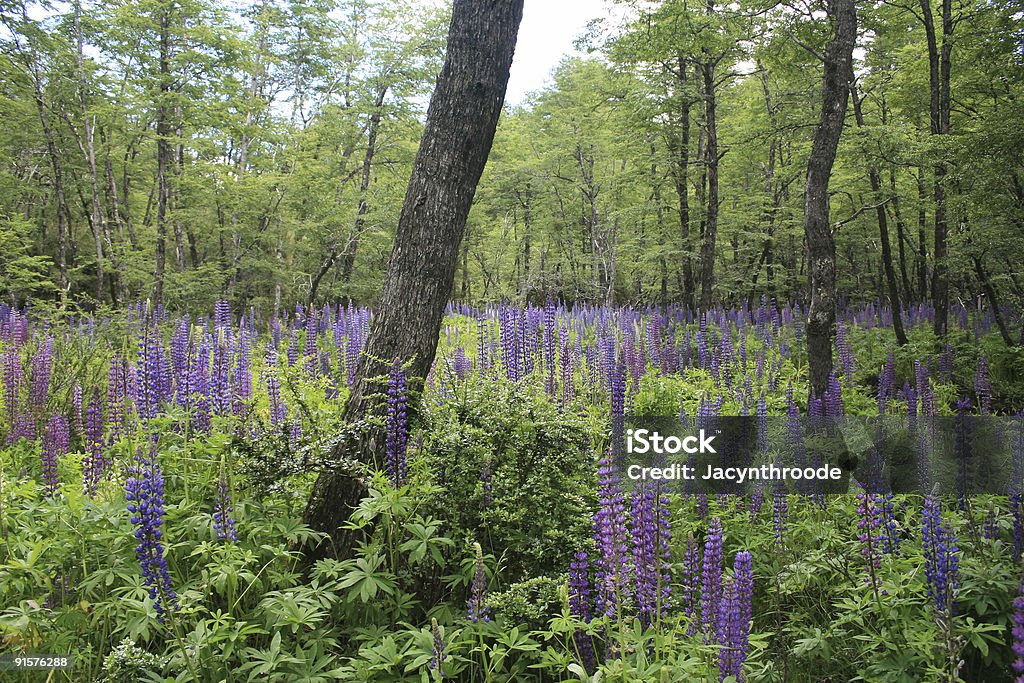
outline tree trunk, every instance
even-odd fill
[[[996,324],[1002,338],[1007,347],[1012,347],[1014,345],[1000,307],[996,291],[986,270],[985,269],[981,260],[977,255],[972,257],[976,274],[987,298]]]
[[[353,229],[353,236],[342,258],[342,282],[346,283],[350,281],[353,271],[361,233],[365,226],[365,217],[369,210],[368,193],[372,177],[372,165],[376,150],[376,146],[382,115],[383,104],[389,87],[385,85],[379,88],[374,103],[374,109],[369,119],[366,152],[364,156],[361,181],[359,190],[360,200]]]
[[[888,218],[884,201],[881,197],[881,183],[879,173],[875,166],[870,165],[868,171],[870,185],[873,197],[872,201],[876,203],[876,211],[881,247],[881,258],[892,314],[892,323],[898,345],[903,346],[908,343],[902,320],[902,307],[899,290],[894,267],[888,225]],[[850,99],[853,103],[856,123],[859,128],[865,126],[862,108],[862,100],[858,96],[855,86],[851,83]]]
[[[705,155],[707,174],[707,203],[705,227],[701,252],[701,286],[700,309],[707,310],[711,308],[714,279],[714,264],[717,230],[719,196],[717,130],[716,117],[716,98],[714,76],[715,64],[717,60],[706,50],[702,69],[705,103],[706,144]],[[708,16],[714,13],[714,0],[708,0],[706,8]]]
[[[810,283],[810,304],[807,323],[807,337],[810,387],[813,396],[824,397],[832,369],[832,341],[836,312],[835,267],[835,245],[831,231],[828,193],[831,173],[843,127],[852,75],[852,54],[856,37],[856,12],[854,0],[831,0],[828,5],[828,14],[834,26],[834,37],[825,47],[822,104],[819,123],[815,132],[810,153],[804,199],[804,227],[808,248]]]
[[[423,381],[432,366],[445,307],[451,297],[460,244],[470,206],[492,144],[505,93],[524,0],[455,0],[444,65],[438,78],[428,111],[424,132],[401,211],[394,244],[379,303],[344,412],[345,420],[352,425],[367,416],[374,402],[368,391],[370,379],[382,375],[392,361],[407,363],[407,373],[414,383]],[[340,528],[367,489],[358,472],[339,468],[319,475],[306,506],[305,520],[312,528],[330,535],[331,547],[320,546],[314,554],[348,554],[353,538]],[[372,466],[383,441],[378,434],[342,446],[336,454],[339,461],[353,459]]]
[[[166,266],[166,249],[169,205],[172,190],[170,176],[174,162],[171,141],[172,129],[169,102],[171,91],[170,54],[170,24],[169,9],[161,6],[159,20],[159,100],[157,104],[157,232],[153,295],[155,302],[159,304],[163,301],[164,278]]]
[[[923,167],[918,167],[917,177],[916,175],[918,194],[918,213],[917,217],[918,235],[918,248],[916,259],[918,294],[919,301],[924,302],[928,297],[927,248],[926,219],[926,204],[927,194]]]
[[[936,34],[930,0],[920,0],[929,60],[930,128],[932,135],[944,135],[950,132],[950,75],[953,26],[951,0],[942,0],[942,41],[940,46]],[[947,240],[948,230],[947,207],[944,179],[947,173],[946,164],[939,160],[934,166],[934,243],[933,248],[934,262],[931,287],[934,309],[934,330],[936,335],[943,336],[947,332],[948,310]]]
[[[695,302],[690,229],[689,184],[690,110],[693,103],[688,93],[687,70],[689,66],[684,57],[680,56],[676,59],[678,71],[674,74],[678,80],[680,101],[678,133],[669,137],[672,141],[674,166],[673,171],[674,183],[678,201],[678,211],[682,252],[682,268],[681,291],[683,304],[692,309]]]
[[[899,268],[904,297],[909,301],[913,297],[910,281],[908,275],[905,244],[908,240],[906,233],[906,225],[901,210],[897,188],[895,170],[890,167],[889,178],[891,198],[894,217],[896,222]]]

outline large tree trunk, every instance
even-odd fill
[[[344,412],[345,420],[351,425],[366,417],[373,403],[368,382],[384,373],[392,360],[407,363],[407,373],[415,384],[427,376],[434,360],[443,314],[452,292],[459,247],[472,200],[491,147],[503,102],[524,0],[455,0],[448,38],[447,55],[428,109],[424,132],[405,197],[382,293]],[[339,469],[319,475],[308,501],[305,518],[310,527],[329,534],[335,554],[346,555],[353,540],[340,528],[367,489],[358,472]],[[336,454],[338,461],[353,460],[372,465],[377,458],[375,450],[383,441],[372,433],[357,442],[344,443]],[[332,548],[321,545],[317,554],[331,553]]]
[[[832,341],[836,312],[835,263],[835,245],[831,231],[828,189],[831,172],[844,123],[852,74],[852,56],[856,35],[856,12],[854,0],[831,0],[828,4],[828,15],[834,26],[834,36],[825,49],[821,115],[814,136],[809,160],[804,200],[804,226],[808,250],[810,282],[810,304],[807,323],[808,362],[811,391],[817,397],[824,397],[832,367]]]

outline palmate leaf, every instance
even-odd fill
[[[338,585],[343,589],[348,589],[346,596],[347,601],[353,601],[358,598],[361,602],[365,603],[376,596],[379,591],[391,596],[395,590],[395,576],[388,571],[379,571],[380,566],[386,561],[382,555],[371,555],[369,558],[361,557],[354,560],[352,569],[344,575]]]

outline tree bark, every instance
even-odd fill
[[[981,260],[977,255],[972,257],[976,274],[987,298],[998,330],[1002,339],[1007,347],[1013,347],[1014,343],[1011,337],[999,304],[998,296],[990,277]]]
[[[717,60],[705,49],[704,61],[701,65],[705,103],[705,115],[706,137],[705,159],[707,172],[707,202],[705,226],[701,251],[701,285],[700,308],[706,310],[711,308],[714,279],[714,264],[717,230],[719,196],[718,167],[717,125],[716,120],[715,65]],[[708,0],[706,5],[707,15],[714,13],[714,0]]]
[[[930,0],[920,0],[920,4],[925,31],[929,62],[930,130],[932,135],[947,135],[950,131],[950,78],[953,25],[951,0],[942,0],[942,40],[940,46],[936,33]],[[944,336],[947,330],[948,312],[947,238],[948,234],[947,204],[944,180],[948,171],[945,163],[940,160],[934,166],[934,242],[933,247],[934,263],[932,275],[931,291],[934,308],[934,330],[936,335]]]
[[[157,238],[156,242],[153,298],[159,305],[163,300],[164,277],[166,266],[166,248],[168,220],[168,211],[172,190],[170,176],[174,162],[172,145],[170,139],[173,131],[170,116],[169,100],[172,87],[170,67],[170,19],[168,7],[164,6],[159,9],[159,87],[156,130],[157,140]]]
[[[872,201],[876,203],[876,212],[881,248],[881,259],[888,291],[888,296],[892,312],[892,323],[898,345],[903,346],[907,344],[907,339],[902,320],[902,306],[893,261],[885,202],[881,197],[881,182],[878,170],[874,165],[869,165],[868,172],[870,185],[873,197]],[[862,99],[858,97],[855,85],[851,84],[850,98],[853,103],[856,123],[859,128],[865,126],[862,108]]]
[[[682,252],[682,278],[680,284],[683,304],[692,309],[695,302],[693,268],[691,251],[689,191],[690,113],[693,101],[687,92],[688,85],[687,72],[689,65],[683,56],[678,56],[676,77],[679,85],[679,112],[678,133],[669,137],[673,153],[673,177],[678,203],[678,211]]]
[[[824,396],[832,369],[832,338],[836,318],[835,245],[830,225],[829,192],[830,176],[845,118],[852,72],[852,54],[856,37],[856,11],[854,0],[831,0],[826,9],[834,27],[834,36],[825,48],[821,114],[812,143],[804,195],[804,227],[808,250],[810,282],[810,302],[807,325],[808,362],[811,393],[818,397]]]
[[[369,380],[383,374],[392,361],[407,363],[407,373],[415,384],[425,378],[433,363],[445,307],[451,297],[460,244],[472,200],[492,145],[504,98],[524,0],[455,0],[448,38],[446,58],[428,108],[425,129],[401,211],[394,244],[379,303],[344,412],[347,423],[355,424],[369,414],[375,398],[368,394]],[[340,528],[367,489],[356,469],[339,469],[321,473],[314,485],[304,517],[308,525],[329,535],[331,543],[315,549],[313,554],[348,554],[353,538]],[[371,465],[378,459],[376,449],[383,443],[378,429],[367,438],[343,445],[335,455],[339,461],[352,460]]]

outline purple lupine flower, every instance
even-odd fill
[[[921,403],[920,414],[924,416],[933,416],[937,414],[935,398],[933,391],[932,391],[927,369],[921,361],[915,360],[914,364],[915,372],[916,391]]]
[[[724,584],[716,622],[717,639],[720,646],[718,661],[721,682],[731,675],[736,681],[742,680],[742,666],[748,656],[749,646],[749,636],[752,618],[752,598],[754,585],[751,554],[745,550],[736,554],[733,577]]]
[[[156,443],[154,439],[148,455],[138,454],[135,464],[130,468],[125,487],[128,512],[132,513],[131,523],[137,527],[134,535],[137,540],[136,555],[140,563],[145,584],[149,587],[149,598],[153,600],[159,621],[163,622],[165,613],[177,608],[177,597],[172,587],[166,560],[163,555],[164,479],[156,457]]]
[[[1016,674],[1015,683],[1024,683],[1024,578],[1022,578],[1018,588],[1018,594],[1013,603],[1014,608],[1012,634],[1013,641],[1012,650],[1016,657],[1012,664],[1013,670]]]
[[[831,417],[840,417],[844,415],[845,411],[842,395],[842,387],[835,373],[830,373],[827,387],[824,398],[824,415]]]
[[[989,509],[983,526],[983,537],[990,540],[997,540],[999,537],[999,528],[997,515],[995,509]]]
[[[683,612],[688,621],[687,634],[692,636],[697,632],[700,588],[700,545],[692,533],[688,537],[683,561],[682,578],[682,602]]]
[[[22,367],[22,358],[16,348],[8,348],[3,355],[3,392],[4,412],[7,417],[7,424],[12,431],[18,419],[18,408],[20,391],[24,376],[24,371]]]
[[[974,482],[972,422],[968,414],[972,407],[970,399],[957,400],[954,424],[954,447],[957,466],[956,491],[962,509],[966,508],[966,500]]]
[[[213,525],[217,539],[232,542],[237,542],[237,536],[233,514],[234,508],[232,503],[230,487],[226,469],[222,465],[222,469],[217,484],[214,505]]]
[[[119,356],[115,356],[111,361],[108,373],[108,398],[107,402],[108,418],[111,428],[110,441],[115,444],[123,434],[125,428],[128,378],[126,364]]]
[[[885,415],[888,401],[895,396],[896,384],[895,359],[894,354],[890,352],[884,365],[882,372],[879,377],[877,398],[879,415]]]
[[[780,547],[785,546],[785,534],[787,529],[788,509],[788,496],[781,481],[775,483],[773,497],[773,521],[776,545]]]
[[[574,368],[574,363],[576,359],[576,348],[570,344],[568,329],[562,328],[559,333],[559,357],[561,381],[561,391],[563,403],[567,403],[573,399],[575,395],[575,387],[573,382]]]
[[[953,351],[952,346],[947,343],[943,345],[939,360],[939,377],[941,381],[948,383],[952,382],[954,366],[953,359]]]
[[[543,358],[545,373],[545,389],[549,396],[554,396],[557,388],[556,379],[555,337],[556,309],[554,301],[549,299],[544,309],[543,334]]]
[[[585,623],[590,623],[593,616],[593,598],[591,589],[590,570],[587,552],[579,551],[574,556],[570,564],[568,588],[569,592],[568,603],[570,614],[577,617]],[[593,644],[590,637],[579,629],[572,634],[581,665],[588,671],[593,671],[595,662]]]
[[[632,500],[630,529],[632,540],[635,596],[641,622],[645,627],[659,622],[670,593],[669,556],[669,545],[671,536],[670,523],[666,497],[661,495],[659,485],[646,483],[636,488]]]
[[[72,395],[72,413],[74,420],[74,433],[81,439],[84,434],[83,411],[83,391],[80,383],[76,383],[73,388]]]
[[[95,388],[87,409],[85,437],[86,454],[83,460],[83,486],[85,494],[91,497],[96,496],[99,482],[106,470],[106,463],[104,455],[103,422],[103,408],[99,390]]]
[[[873,591],[878,591],[880,587],[880,581],[878,573],[881,568],[879,529],[882,523],[880,510],[875,496],[862,491],[856,495],[858,502],[857,510],[858,518],[859,541],[861,546],[860,552],[865,562],[867,575],[865,582],[869,583]]]
[[[407,473],[407,448],[409,429],[407,415],[406,376],[397,358],[389,374],[387,394],[386,441],[386,471],[393,487],[398,487],[405,483]]]
[[[892,492],[883,494],[876,494],[876,503],[881,515],[881,550],[883,554],[895,555],[899,554],[902,541],[895,516],[892,502],[893,498]]]
[[[614,613],[628,593],[629,573],[627,550],[628,545],[624,499],[618,469],[614,464],[609,454],[599,462],[599,508],[594,517],[594,536],[599,552],[596,565],[597,609],[610,616]]]
[[[489,607],[486,603],[487,583],[484,560],[481,545],[475,541],[473,545],[475,556],[475,572],[471,587],[468,608],[468,619],[474,623],[489,621]]]
[[[958,573],[959,561],[956,540],[951,528],[941,519],[941,503],[935,494],[926,497],[922,515],[922,535],[925,560],[925,574],[928,587],[928,593],[940,614],[953,614],[956,610],[955,598],[958,585]]]
[[[701,626],[705,633],[710,633],[715,627],[718,612],[722,597],[722,554],[723,532],[720,518],[714,517],[710,521],[705,541],[702,566],[701,597],[700,603],[701,611]]]
[[[464,348],[460,346],[455,351],[453,361],[453,369],[456,377],[460,380],[464,380],[472,370],[472,362],[465,352]]]
[[[853,386],[853,377],[855,369],[855,361],[853,351],[847,335],[847,325],[837,324],[836,343],[839,359],[839,363],[843,373],[846,387],[849,388]]]
[[[236,415],[241,413],[245,402],[251,399],[253,395],[250,343],[249,334],[243,326],[236,340],[236,368],[234,394],[235,398],[234,411]]]
[[[568,586],[569,590],[568,600],[570,613],[578,617],[585,622],[589,623],[593,615],[592,607],[593,601],[591,589],[588,555],[584,550],[575,553],[570,563],[569,578]]]
[[[210,392],[211,406],[214,412],[219,415],[229,414],[233,409],[233,403],[230,378],[230,366],[231,358],[230,347],[231,343],[229,338],[230,330],[223,328],[215,328],[213,333],[212,354],[213,358],[210,376]]]
[[[979,358],[974,386],[979,405],[979,414],[983,415],[987,415],[991,413],[992,392],[989,377],[989,367],[987,357],[983,355]]]
[[[57,495],[59,486],[58,471],[58,460],[67,454],[70,442],[69,425],[67,420],[64,416],[55,414],[49,418],[42,453],[42,474],[44,485],[44,492],[46,496],[52,497]]]
[[[54,339],[48,335],[33,356],[31,362],[31,380],[29,398],[30,407],[33,417],[41,417],[45,411],[49,393],[50,381],[52,366]]]
[[[432,646],[432,657],[428,665],[428,668],[439,673],[440,677],[443,678],[441,671],[442,664],[445,658],[445,644],[442,633],[436,618],[431,618]]]
[[[280,383],[277,374],[277,354],[273,347],[268,347],[266,366],[264,373],[264,377],[267,389],[269,404],[271,424],[276,427],[282,426],[287,418],[287,407],[282,399]]]

